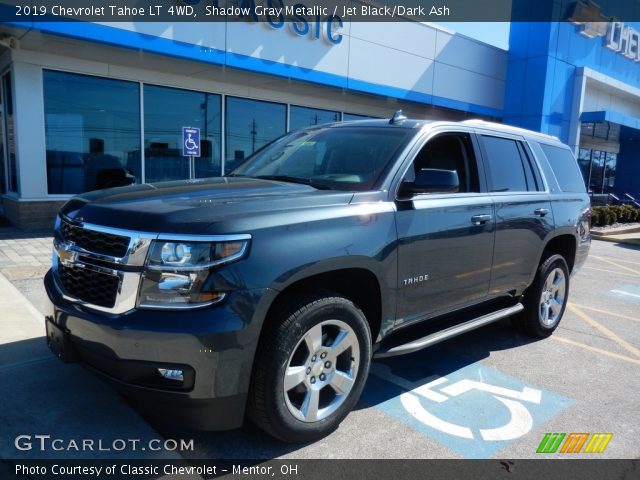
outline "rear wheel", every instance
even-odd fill
[[[526,291],[523,302],[525,309],[513,318],[514,325],[523,332],[536,337],[547,337],[553,333],[561,320],[567,304],[569,289],[569,273],[566,261],[561,255],[554,254],[545,259],[540,265],[533,283]]]
[[[367,377],[371,358],[371,337],[368,324],[363,312],[348,299],[331,295],[310,295],[302,297],[296,304],[277,312],[275,320],[264,333],[256,359],[250,397],[250,414],[255,423],[274,437],[290,442],[309,441],[320,438],[335,430],[357,402]]]

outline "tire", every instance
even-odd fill
[[[306,442],[319,439],[334,431],[353,408],[361,395],[369,370],[371,359],[371,335],[368,323],[362,311],[351,301],[338,295],[325,293],[301,296],[287,307],[278,310],[262,336],[255,361],[249,400],[249,416],[262,429],[274,437],[286,442]]]
[[[561,255],[553,254],[547,258],[540,264],[533,282],[525,293],[523,302],[524,310],[512,318],[514,324],[518,330],[535,337],[544,338],[550,336],[560,323],[567,304],[569,291],[569,273],[566,261]]]

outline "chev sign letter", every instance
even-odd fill
[[[635,61],[636,62],[640,62],[640,33],[632,27],[626,25],[622,22],[611,22],[609,28],[606,45],[609,49],[620,53],[626,57]]]

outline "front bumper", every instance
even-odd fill
[[[177,421],[180,425],[195,428],[219,430],[234,428],[242,425],[252,365],[264,313],[261,306],[268,304],[271,291],[267,289],[238,291],[233,293],[221,304],[215,307],[189,311],[164,311],[134,310],[117,316],[93,311],[65,299],[56,286],[50,270],[45,277],[44,283],[49,301],[47,319],[58,327],[49,328],[63,333],[67,344],[68,358],[77,359],[105,377],[120,391],[137,405],[144,414]],[[165,379],[158,373],[157,368],[184,370],[184,382]]]

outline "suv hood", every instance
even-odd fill
[[[74,197],[62,207],[61,212],[72,220],[112,227],[141,231],[167,233],[240,233],[259,226],[270,218],[269,223],[274,224],[274,214],[281,218],[281,223],[290,223],[292,219],[286,212],[293,213],[302,209],[323,206],[336,206],[348,204],[354,194],[350,192],[318,190],[311,186],[245,177],[223,177],[138,185],[91,192]]]

